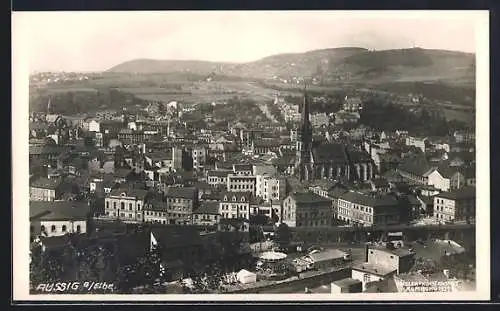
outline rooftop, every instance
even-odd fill
[[[111,190],[110,195],[111,196],[122,196],[123,193],[125,195],[123,196],[131,197],[135,197],[139,199],[144,199],[147,193],[147,190],[127,187],[128,188],[123,187],[119,187],[121,188]]]
[[[384,277],[392,274],[396,272],[396,269],[392,269],[379,265],[377,265],[369,263],[359,263],[361,264],[356,264],[352,266],[353,271],[354,270],[361,271],[365,273],[368,273]]]
[[[59,187],[62,183],[62,179],[58,178],[51,179],[43,177],[36,179],[32,182],[30,186],[33,188],[49,189],[54,190]]]
[[[219,202],[203,202],[198,209],[197,209],[192,213],[197,214],[210,214],[215,215],[219,214]]]
[[[334,259],[338,259],[343,258],[347,253],[337,249],[331,249],[329,250],[321,251],[316,253],[307,255],[307,257],[311,258],[313,261],[318,262]]]
[[[291,195],[298,204],[323,203],[331,202],[331,199],[326,198],[314,193],[310,191],[308,192],[300,192],[292,193]]]
[[[86,202],[66,201],[57,201],[53,202],[39,201],[30,201],[30,221],[36,220],[40,221],[69,220],[83,220],[87,219],[87,215],[90,209]]]
[[[441,198],[453,200],[470,199],[472,199],[476,197],[476,188],[473,186],[468,186],[463,188],[446,192],[441,193],[436,195],[436,197]]]
[[[197,188],[193,187],[167,187],[165,194],[165,196],[175,198],[193,199],[197,196],[196,191],[197,193]]]
[[[353,191],[349,191],[341,195],[339,198],[346,201],[357,204],[367,206],[373,207],[380,206],[397,206],[398,202],[395,197],[387,194],[385,195],[369,195],[358,192]]]

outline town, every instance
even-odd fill
[[[425,110],[408,112],[409,118],[393,121],[399,128],[380,127],[386,106],[377,106],[365,95],[353,92],[337,98],[336,111],[321,112],[316,108],[332,100],[326,96],[313,94],[305,83],[299,97],[282,96],[277,90],[274,99],[263,104],[237,98],[203,103],[144,101],[134,106],[124,99],[120,109],[105,108],[93,113],[62,113],[49,96],[43,110],[30,113],[29,155],[30,159],[30,280],[32,293],[42,293],[40,283],[90,281],[112,283],[113,293],[313,293],[455,291],[475,290],[475,129],[445,127],[438,136],[402,128],[412,118],[431,123],[433,114]],[[409,94],[404,100],[413,107],[426,100],[421,95]],[[105,287],[91,293],[112,293]],[[387,118],[399,118],[390,111]]]

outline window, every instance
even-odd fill
[[[77,225],[76,231],[78,232],[76,233],[80,233],[81,231],[81,226],[79,225]]]
[[[137,203],[137,210],[139,211],[141,208],[141,204],[139,203]]]
[[[67,227],[68,226],[64,225],[62,227],[62,232],[66,232],[67,231]]]
[[[106,202],[106,209],[109,209],[109,202],[110,201]]]
[[[116,202],[113,202],[113,207],[116,211],[117,206]]]
[[[56,227],[57,226],[53,225],[51,227],[51,232],[56,232]]]
[[[123,202],[121,202],[121,210],[124,210],[125,208],[125,203]]]

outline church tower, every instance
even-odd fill
[[[304,97],[301,112],[301,119],[298,131],[296,157],[296,164],[295,166],[298,177],[301,181],[306,180],[312,179],[311,173],[312,173],[311,165],[312,147],[312,141],[313,135],[312,126],[310,120],[310,104],[309,99],[307,95],[306,89],[304,87]]]

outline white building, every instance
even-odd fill
[[[90,210],[88,204],[84,202],[76,202],[60,201],[56,202],[30,201],[30,234],[34,236],[40,235],[48,237],[53,236],[59,236],[71,233],[86,233],[87,225],[88,214]]]
[[[147,191],[142,189],[137,189],[119,188],[111,191],[105,199],[105,214],[107,218],[116,219],[132,222],[143,222],[143,212],[144,202]]]
[[[95,120],[90,120],[92,121],[88,122],[88,131],[91,132],[100,132],[100,124],[99,122]]]

